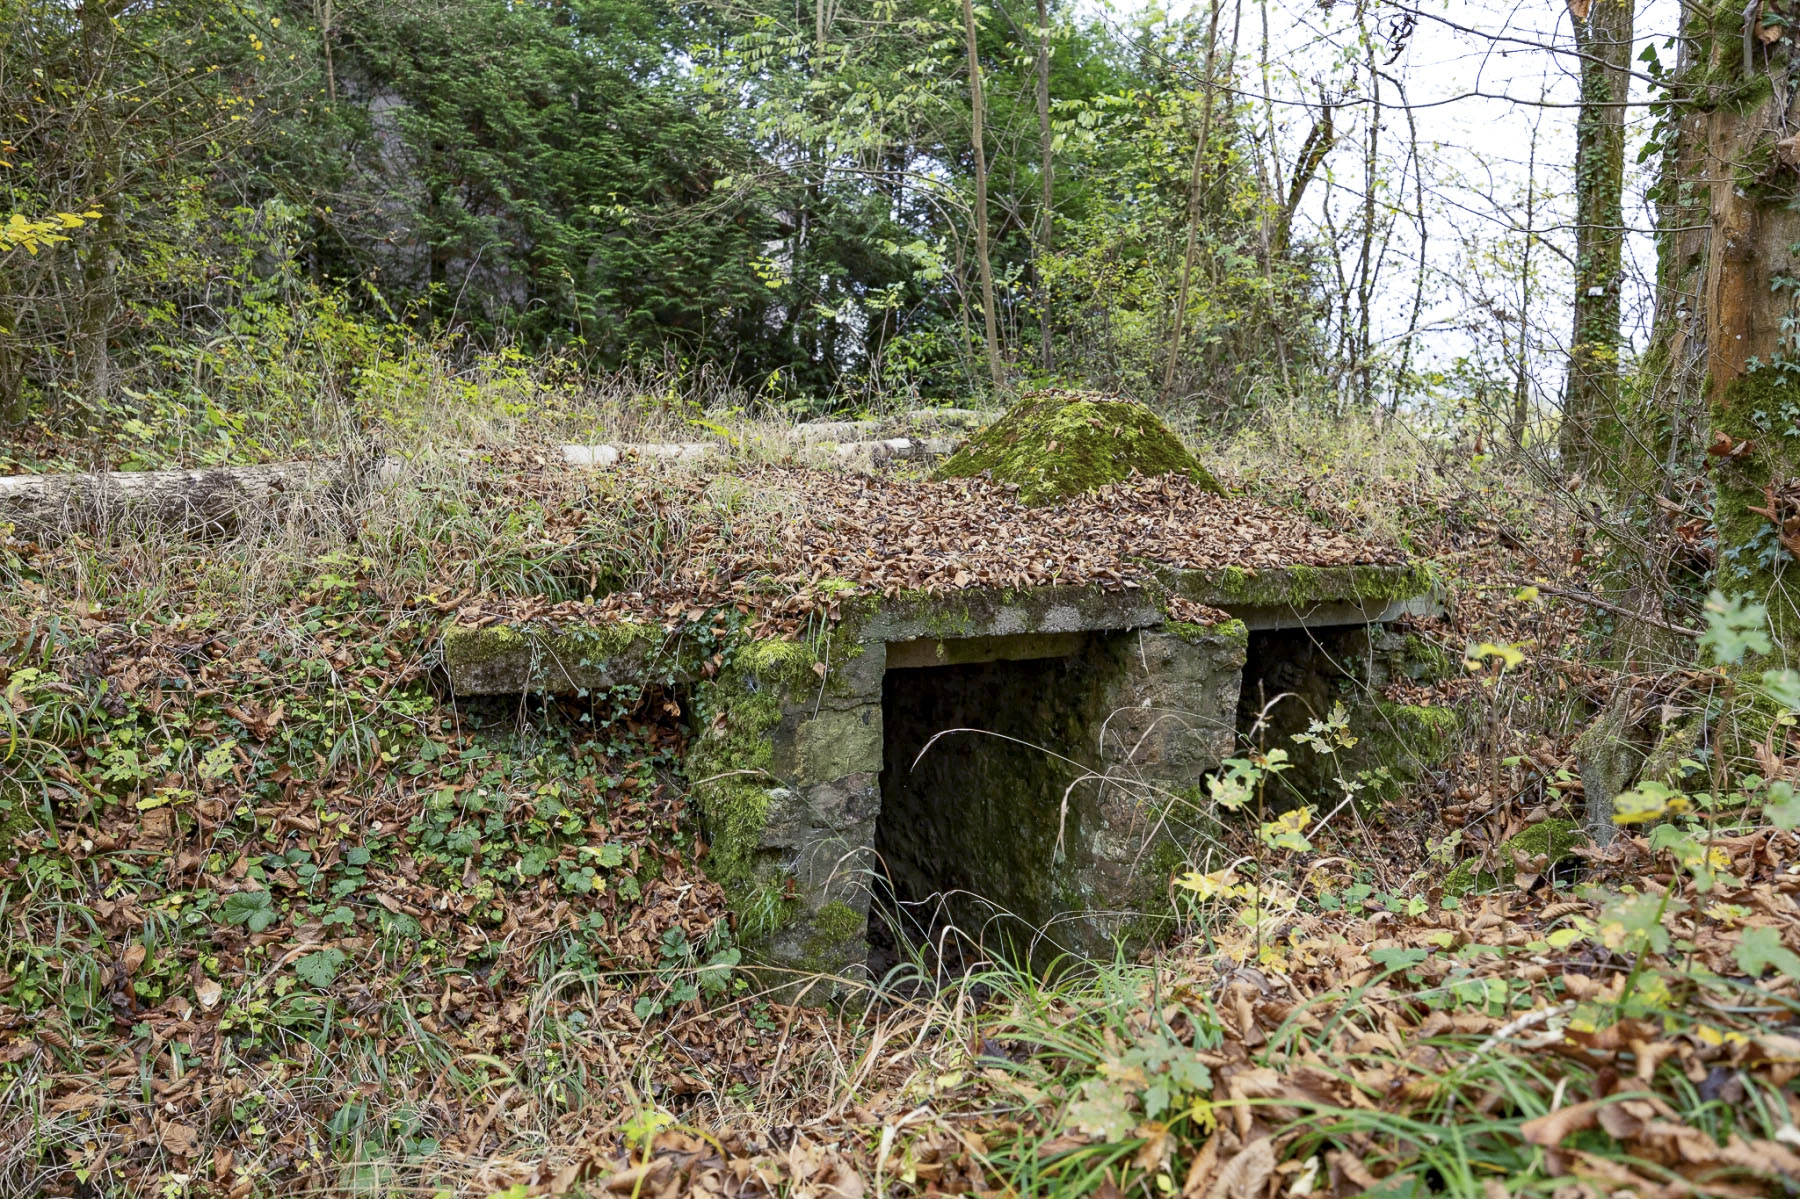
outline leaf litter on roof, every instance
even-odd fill
[[[576,511],[601,505],[618,519],[617,538],[642,551],[636,570],[602,593],[576,602],[545,596],[460,595],[441,606],[472,622],[567,617],[660,620],[670,611],[734,606],[758,619],[758,632],[787,631],[848,596],[946,593],[969,587],[1020,588],[1087,584],[1111,591],[1145,586],[1159,567],[1185,569],[1399,564],[1406,560],[1398,548],[1325,527],[1300,514],[1246,499],[1217,496],[1183,475],[1128,479],[1049,507],[1026,507],[1011,488],[979,480],[931,481],[771,465],[712,477],[650,468],[608,477],[590,494],[553,498],[552,520],[577,520]],[[578,577],[584,572],[578,557],[564,567]]]

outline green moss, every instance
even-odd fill
[[[1567,859],[1574,847],[1583,843],[1584,839],[1577,824],[1571,821],[1558,819],[1547,819],[1529,827],[1501,845],[1505,854],[1521,853],[1532,859],[1543,856],[1551,865]]]
[[[1455,710],[1439,707],[1398,704],[1383,700],[1375,704],[1378,728],[1370,733],[1375,740],[1387,739],[1411,758],[1423,763],[1432,764],[1443,761],[1454,747],[1456,739],[1461,730],[1461,718]]]
[[[484,628],[448,627],[443,634],[443,658],[446,665],[453,667],[477,665],[525,648],[528,642],[524,634],[517,629],[506,625],[495,625]]]
[[[1144,856],[1137,889],[1140,901],[1134,904],[1134,915],[1120,928],[1117,938],[1129,956],[1162,940],[1176,927],[1177,917],[1171,894],[1171,880],[1178,873],[1191,868],[1192,864],[1180,845],[1166,837],[1157,841]],[[1198,813],[1206,810],[1199,788],[1191,788],[1179,793],[1175,801],[1176,813],[1174,824],[1183,828],[1191,825]]]
[[[812,916],[809,923],[812,930],[801,946],[802,959],[798,964],[801,969],[824,972],[840,970],[867,953],[865,938],[868,921],[866,917],[840,900],[833,900],[820,907]]]
[[[1574,848],[1586,840],[1576,822],[1560,819],[1548,819],[1530,826],[1498,847],[1496,859],[1502,873],[1480,871],[1473,860],[1463,862],[1444,879],[1443,888],[1446,894],[1461,896],[1475,890],[1489,890],[1503,885],[1511,878],[1516,853],[1532,863],[1542,858],[1546,869],[1569,859]]]
[[[1492,876],[1479,873],[1473,860],[1466,860],[1457,865],[1443,880],[1442,887],[1444,894],[1456,897],[1467,895],[1481,885],[1481,879],[1485,877],[1491,880]]]
[[[758,878],[756,856],[767,820],[771,789],[780,784],[770,773],[773,750],[771,736],[783,717],[776,687],[736,664],[696,694],[696,713],[701,731],[690,748],[685,766],[710,846],[704,865],[709,875],[722,886],[733,909],[740,915],[740,932],[749,939],[779,925],[784,914],[779,903],[771,904],[771,880]]]
[[[1407,634],[1403,639],[1402,657],[1408,677],[1424,683],[1434,683],[1452,677],[1456,674],[1456,667],[1449,653],[1440,646],[1416,634]]]
[[[1018,485],[1020,502],[1033,505],[1056,502],[1124,479],[1134,472],[1146,476],[1183,473],[1210,491],[1222,493],[1220,486],[1170,429],[1143,405],[1094,393],[1048,390],[1030,393],[999,420],[975,436],[936,471],[937,479],[986,475],[997,482]]]
[[[736,663],[751,676],[784,682],[794,682],[811,672],[812,663],[816,660],[806,642],[777,638],[769,638],[745,642],[735,647],[732,652]]]
[[[620,621],[561,630],[528,626],[523,628],[500,624],[479,628],[449,627],[443,633],[443,656],[446,667],[470,667],[527,650],[547,660],[586,664],[600,663],[629,650],[654,644],[658,637],[654,629],[636,622]]]
[[[1767,102],[1773,95],[1772,72],[1755,63],[1747,74],[1743,54],[1744,6],[1734,0],[1720,0],[1712,6],[1694,6],[1684,32],[1700,48],[1691,67],[1683,72],[1678,82],[1683,98],[1694,108],[1705,111],[1727,108],[1742,112]],[[1764,51],[1759,45],[1754,52],[1758,58]]]
[[[1171,621],[1165,623],[1161,628],[1188,643],[1198,645],[1206,642],[1223,640],[1244,644],[1248,643],[1248,629],[1244,622],[1238,619],[1230,619],[1214,624],[1202,624],[1193,622]]]
[[[1767,507],[1763,486],[1768,479],[1800,473],[1800,439],[1787,438],[1780,432],[1792,422],[1785,410],[1800,405],[1800,386],[1785,372],[1765,368],[1745,374],[1727,384],[1722,403],[1713,405],[1713,427],[1737,440],[1750,442],[1755,449],[1743,459],[1719,461],[1713,473],[1716,487],[1715,516],[1718,550],[1715,585],[1723,592],[1766,604],[1778,657],[1790,663],[1800,649],[1800,613],[1790,595],[1792,556],[1781,545],[1773,523],[1750,509]]]

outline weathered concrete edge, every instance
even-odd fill
[[[1129,630],[1166,624],[1164,604],[1171,596],[1222,609],[1252,629],[1365,624],[1442,611],[1442,593],[1430,569],[1421,565],[1362,565],[1327,567],[1289,567],[1256,571],[1239,568],[1156,571],[1149,586],[1105,590],[1089,584],[1023,588],[967,588],[941,593],[909,592],[893,597],[860,597],[847,601],[843,632],[859,643],[912,643]],[[635,683],[691,680],[700,668],[697,653],[655,625],[620,622],[556,627],[536,623],[447,628],[443,643],[443,664],[456,694],[575,693]]]

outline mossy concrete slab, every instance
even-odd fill
[[[1374,565],[1320,567],[1165,569],[1153,572],[1149,585],[1114,589],[1077,585],[1026,588],[972,587],[941,593],[914,592],[851,600],[842,627],[832,635],[838,650],[816,654],[831,679],[819,699],[830,706],[844,694],[865,695],[877,690],[885,661],[861,654],[861,646],[898,644],[906,661],[921,653],[956,655],[1041,656],[1054,651],[1052,642],[980,644],[987,638],[1022,639],[1161,626],[1167,598],[1177,597],[1226,611],[1252,629],[1359,625],[1440,613],[1443,595],[1431,570],[1418,565]],[[574,693],[654,680],[687,681],[698,673],[700,654],[680,638],[652,625],[616,622],[555,628],[537,623],[447,629],[443,638],[443,665],[457,694]],[[795,642],[772,642],[756,652],[780,656],[801,675],[812,669],[814,660]]]
[[[1364,564],[1318,567],[1301,565],[1259,569],[1235,567],[1158,571],[1158,586],[1167,594],[1228,611],[1252,630],[1358,625],[1391,622],[1404,616],[1427,617],[1443,612],[1443,590],[1433,571],[1424,564]]]

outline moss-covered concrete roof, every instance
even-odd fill
[[[982,479],[934,481],[768,466],[708,475],[642,468],[592,478],[582,490],[542,504],[546,536],[561,544],[564,594],[466,596],[453,609],[460,626],[583,630],[602,641],[651,641],[725,611],[738,612],[752,637],[783,636],[849,619],[895,626],[866,634],[880,640],[1132,627],[1160,621],[1171,603],[1207,605],[1259,623],[1340,623],[1371,618],[1393,604],[1429,592],[1430,582],[1398,550],[1255,501],[1224,496],[1183,474],[1127,479],[1054,504],[1027,507],[1014,489]],[[939,634],[928,627],[966,609],[992,610],[992,619],[973,619],[970,632]],[[453,673],[472,655],[487,662],[506,648],[486,641],[448,649]],[[556,657],[601,660],[609,646],[588,646]]]

